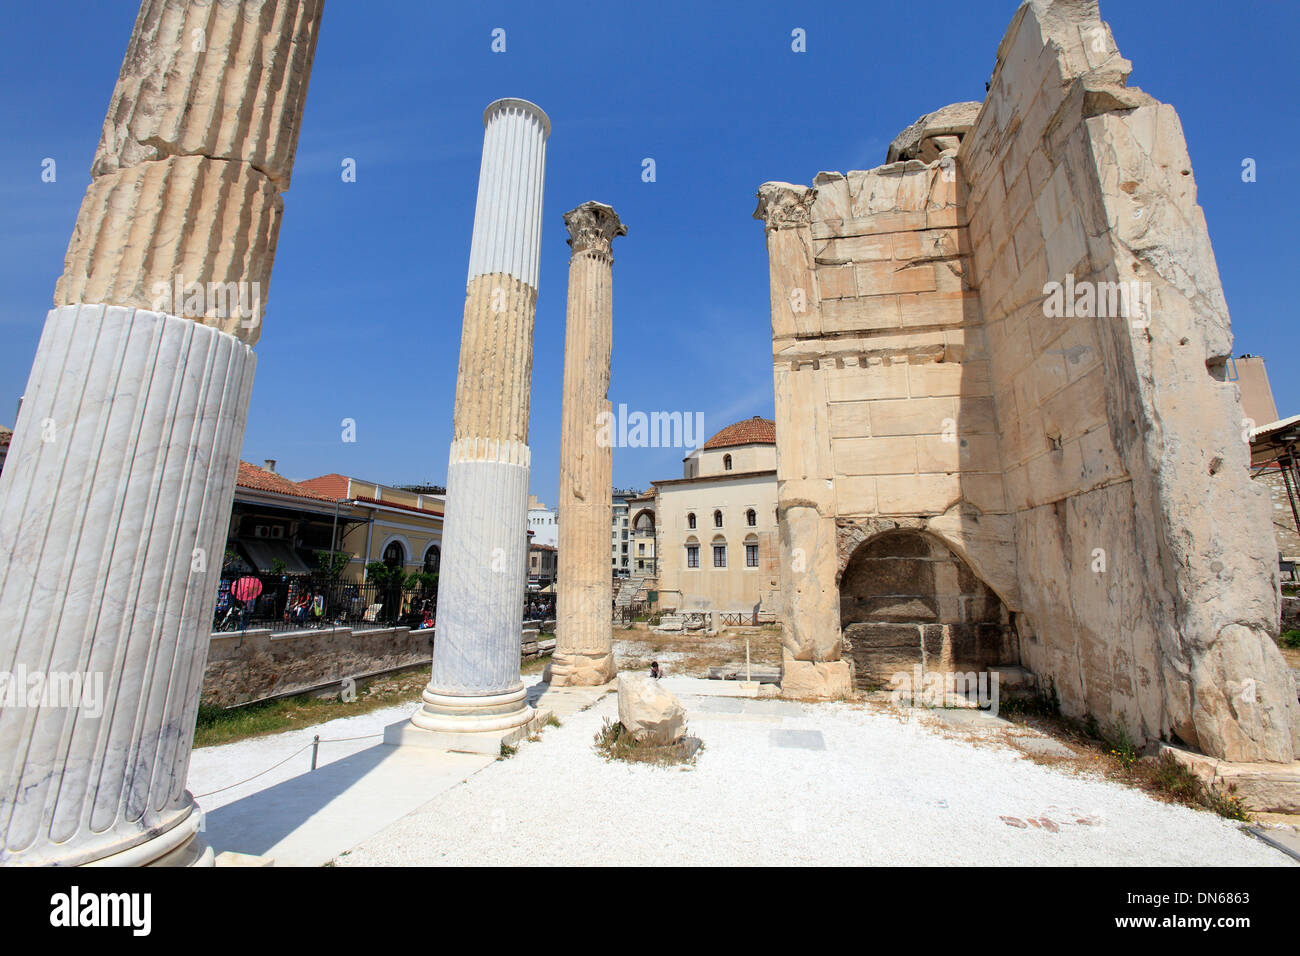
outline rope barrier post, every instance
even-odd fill
[[[320,739],[320,735],[315,735],[313,740],[312,749],[311,770],[313,771],[317,769],[317,761]]]

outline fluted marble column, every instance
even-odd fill
[[[526,528],[530,452],[527,446],[533,334],[538,276],[545,154],[551,124],[542,109],[524,100],[505,99],[491,103],[484,114],[485,134],[472,239],[454,413],[454,433],[447,471],[447,505],[438,600],[438,624],[430,682],[411,724],[423,730],[454,733],[495,732],[518,727],[532,719],[519,672],[522,610],[527,575],[526,548],[519,545]]]
[[[612,239],[628,232],[611,206],[589,201],[565,214],[571,248],[564,357],[559,520],[559,561],[557,589],[556,649],[549,674],[553,685],[599,685],[617,676],[611,632],[612,580],[609,559],[609,534],[612,498],[611,404],[608,397],[612,343]]]
[[[215,596],[255,366],[253,349],[260,327],[282,207],[280,191],[287,190],[321,13],[322,0],[248,0],[242,4],[144,0],[112,99],[87,190],[38,348],[0,484],[0,671],[83,688],[78,700],[51,693],[0,708],[0,862],[7,864],[157,865],[211,862],[211,853],[197,837],[201,817],[185,786]]]

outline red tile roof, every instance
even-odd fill
[[[704,444],[703,448],[710,449],[749,444],[775,444],[775,422],[755,415],[753,418],[731,424],[717,433]]]
[[[337,500],[299,483],[293,482],[279,474],[240,460],[236,486],[294,497],[331,502]]]
[[[421,514],[432,515],[442,517],[443,511],[428,507],[418,507],[393,501],[383,500],[367,497],[358,496],[351,499],[357,502],[365,504],[374,504]]]
[[[347,497],[349,482],[349,477],[336,473],[332,473],[299,482],[301,486],[322,494],[329,496],[331,500],[341,500]]]
[[[303,481],[300,485],[311,490],[328,496],[330,501],[348,499],[349,484],[351,480],[348,476],[332,473]],[[374,504],[420,514],[442,516],[444,512],[440,507],[419,507],[403,503],[363,496],[353,495],[350,499],[361,503]],[[362,482],[366,484],[376,484],[373,482]]]

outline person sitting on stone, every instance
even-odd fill
[[[659,663],[655,661],[651,663],[650,673],[651,679],[659,679],[662,675]]]

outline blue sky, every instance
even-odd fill
[[[243,458],[278,458],[281,472],[296,479],[336,471],[392,483],[444,480],[484,106],[502,95],[528,98],[546,109],[554,125],[549,147],[532,399],[533,491],[556,503],[567,258],[562,213],[590,198],[613,204],[630,230],[615,243],[615,336],[611,399],[632,409],[704,412],[706,435],[741,417],[773,414],[767,264],[761,225],[751,219],[757,185],[769,179],[808,183],[818,171],[874,167],[883,163],[888,141],[920,114],[954,101],[982,99],[996,49],[1017,4],[1000,0],[929,0],[925,3],[590,3],[428,4],[390,0],[328,0],[269,295]],[[1234,325],[1236,349],[1265,355],[1280,415],[1300,412],[1292,355],[1300,344],[1291,292],[1298,155],[1294,68],[1300,23],[1289,4],[1264,2],[1246,9],[1203,0],[1109,1],[1101,9],[1134,69],[1130,82],[1179,109]],[[58,275],[137,6],[129,0],[8,5],[0,53],[0,423],[11,425]],[[615,449],[615,483],[623,488],[681,475],[679,449]],[[58,161],[57,183],[40,182],[43,158]],[[1258,161],[1257,183],[1241,182],[1242,158]],[[358,182],[342,183],[339,164],[356,158]],[[491,30],[506,29],[506,53],[490,52]],[[343,418],[357,420],[357,443],[341,442]],[[806,29],[807,53],[791,52],[790,33]],[[645,157],[656,160],[657,182],[640,179]]]

